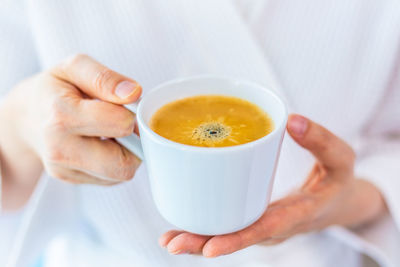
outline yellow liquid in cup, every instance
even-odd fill
[[[152,117],[150,123],[150,128],[159,135],[172,141],[188,145],[204,147],[223,147],[244,144],[258,139],[272,132],[274,128],[274,124],[269,115],[256,105],[248,101],[236,97],[217,95],[202,95],[200,96],[188,97],[168,103],[160,108]]]

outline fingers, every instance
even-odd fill
[[[204,256],[210,258],[230,254],[234,252],[257,243],[247,243],[240,239],[240,236],[233,234],[222,236],[216,236],[210,239],[204,246],[202,252]],[[286,240],[286,238],[270,238],[265,241],[261,242],[256,242],[261,245],[270,246],[278,244]]]
[[[52,168],[50,175],[63,181],[74,184],[93,184],[107,186],[115,185],[116,184],[120,183],[122,182],[118,181],[103,180],[97,177],[87,174],[83,172],[62,167],[61,166],[57,166]]]
[[[83,98],[77,89],[71,85],[59,81],[54,78],[46,85],[54,90],[58,97],[52,97],[47,111],[44,115],[51,119],[45,119],[48,128],[58,128],[61,132],[70,133],[76,135],[106,137],[120,137],[129,135],[134,132],[135,122],[135,114],[124,107],[120,105],[94,99]]]
[[[160,237],[158,242],[161,247],[166,247],[171,240],[176,236],[184,232],[185,231],[172,230],[165,233]]]
[[[202,252],[202,249],[204,245],[211,237],[212,236],[205,236],[193,234],[185,232],[179,234],[174,237],[168,242],[167,249],[169,253],[174,254],[198,254]]]
[[[172,254],[202,254],[206,257],[215,257],[227,254],[229,254],[246,247],[264,240],[265,233],[261,233],[261,229],[262,223],[258,222],[241,231],[235,233],[218,236],[208,236],[198,235],[190,233],[178,231],[169,231],[162,236],[159,241],[160,245],[167,248],[168,252]]]
[[[232,253],[263,241],[265,245],[277,244],[298,233],[307,232],[315,228],[315,216],[320,212],[320,206],[313,197],[300,191],[292,194],[271,204],[268,209],[259,220],[250,226],[237,232],[229,234],[211,237],[204,236],[187,233],[182,233],[176,232],[168,233],[160,240],[160,244],[167,246],[169,252],[174,254],[189,253],[198,253],[201,251],[204,256],[209,257],[215,257]],[[354,154],[350,147],[343,141],[321,126],[299,115],[291,115],[288,122],[288,131],[297,143],[306,149],[310,150],[324,167],[334,170],[348,170],[352,169]],[[317,169],[314,171],[321,171]]]
[[[140,85],[135,81],[109,69],[103,65],[86,55],[76,55],[52,69],[51,73],[58,78],[66,81],[76,86],[77,87],[90,97],[118,104],[125,104],[135,102],[140,96],[142,89]]]
[[[302,116],[295,114],[289,116],[287,128],[289,133],[298,144],[311,152],[323,166],[332,171],[352,170],[354,161],[355,154],[349,145],[329,131],[320,125]]]
[[[218,236],[208,236],[198,235],[190,233],[177,231],[170,231],[163,235],[160,239],[160,245],[167,248],[168,252],[175,255],[182,254],[202,254],[206,257],[215,257],[223,255],[232,253],[245,247],[250,245],[250,243],[245,243],[241,236],[236,233],[226,235]]]
[[[244,244],[240,234],[227,234],[229,235],[217,236],[216,236],[209,240],[205,245],[202,252],[205,257],[215,257],[232,253],[243,248],[244,248]]]
[[[278,209],[271,212],[267,211],[258,221],[246,228],[237,232],[213,237],[203,246],[203,255],[207,257],[215,257],[232,253],[258,243],[262,241],[266,241],[272,238],[273,235],[278,235],[285,233],[286,225],[292,224],[292,220],[288,219],[286,209]]]
[[[135,171],[139,166],[141,162],[138,158],[113,140],[103,140],[93,137],[70,137],[72,136],[54,140],[48,145],[44,154],[45,161],[49,162],[50,172],[52,166],[58,166],[78,170],[85,173],[103,180],[120,181],[129,181],[134,175]]]
[[[129,181],[134,175],[141,162],[137,157],[125,148],[117,143],[113,140],[100,140],[97,138],[82,138],[85,140],[81,143],[79,155],[75,158],[85,159],[86,162],[76,162],[76,166],[81,169],[90,170],[94,176],[101,177],[104,179],[110,178],[120,181]]]
[[[177,231],[169,231],[160,238],[160,245],[167,247],[168,251],[173,254],[191,253],[192,254],[201,253],[206,257],[215,257],[232,253],[258,243],[263,242],[264,245],[270,245],[277,244],[298,233],[309,231],[311,218],[315,212],[312,200],[303,194],[292,194],[271,204],[268,209],[258,221],[246,228],[237,232],[213,237],[197,235],[189,233]]]
[[[202,252],[205,257],[217,257],[222,255],[226,255],[253,245],[263,242],[269,245],[280,242],[299,231],[299,227],[296,223],[302,221],[301,217],[307,216],[308,213],[303,210],[300,203],[293,199],[292,200],[288,198],[271,204],[270,210],[264,213],[262,217],[253,224],[246,228],[237,232],[225,235],[215,236],[208,241],[204,246]],[[289,202],[285,203],[280,204],[280,202]]]
[[[77,108],[73,112],[72,116],[78,118],[75,120],[68,120],[73,122],[69,129],[73,134],[87,136],[112,137],[121,137],[130,135],[134,132],[135,126],[135,114],[134,114],[125,108],[121,106],[106,102],[94,100],[81,100]]]

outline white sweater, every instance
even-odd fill
[[[179,0],[157,1],[153,0],[17,1],[6,0],[0,8],[0,92],[6,93],[19,80],[48,68],[73,53],[87,53],[112,68],[139,81],[143,85],[144,93],[159,83],[173,78],[200,73],[212,73],[249,79],[272,86],[286,96],[292,111],[301,113],[324,125],[350,143],[358,153],[356,174],[375,183],[381,190],[388,204],[391,214],[354,233],[340,227],[332,227],[321,232],[298,236],[278,246],[268,247],[257,245],[228,256],[210,260],[195,256],[171,256],[157,245],[157,237],[165,231],[173,228],[160,217],[152,202],[144,165],[140,168],[132,181],[110,188],[68,185],[43,175],[30,201],[19,215],[3,214],[0,218],[0,265],[23,267],[31,265],[43,254],[46,266],[192,266],[270,266],[279,267],[294,266],[305,267],[362,266],[360,253],[367,253],[383,266],[400,266],[400,126],[400,2],[396,0],[302,0],[218,0]],[[301,184],[313,162],[313,158],[286,136],[274,187],[274,199],[279,197]]]

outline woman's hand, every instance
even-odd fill
[[[303,186],[286,197],[270,204],[267,210],[257,222],[245,229],[231,234],[216,236],[203,236],[180,231],[169,231],[162,236],[159,241],[160,245],[167,248],[171,254],[200,253],[207,257],[214,257],[235,252],[248,246],[262,242],[271,245],[279,243],[297,234],[321,229],[334,224],[353,226],[370,221],[383,211],[385,206],[378,190],[372,185],[361,179],[355,179],[353,172],[353,167],[355,155],[352,149],[343,141],[321,126],[299,115],[290,115],[287,128],[291,136],[299,145],[308,150],[315,156],[316,162]]]
[[[18,147],[26,153],[34,153],[40,160],[49,174],[59,179],[73,183],[80,183],[106,185],[110,185],[131,179],[140,163],[138,158],[113,140],[108,138],[127,136],[134,132],[135,116],[121,105],[135,102],[141,94],[141,86],[136,82],[107,68],[86,55],[78,55],[68,59],[51,70],[39,74],[24,81],[11,91],[2,107],[3,119],[8,127],[4,127],[2,150],[3,155],[13,155],[12,147]],[[26,156],[22,154],[19,159],[14,160],[14,167],[22,168],[21,157]],[[12,145],[8,150],[4,150],[11,141]],[[5,138],[6,132],[9,139]]]

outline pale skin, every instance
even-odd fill
[[[103,140],[99,137],[120,137],[132,134],[135,128],[135,116],[121,105],[134,102],[141,96],[141,86],[133,80],[111,70],[86,55],[78,55],[69,58],[50,70],[40,73],[23,81],[10,92],[0,109],[0,151],[3,177],[3,207],[11,209],[17,208],[25,203],[43,168],[53,177],[72,183],[84,184],[111,185],[130,180],[141,162],[138,158],[112,139]]]
[[[138,158],[116,142],[112,138],[126,136],[135,131],[135,115],[121,105],[135,102],[140,96],[142,89],[136,81],[111,70],[86,55],[77,55],[66,60],[56,67],[27,79],[14,88],[0,107],[0,159],[3,178],[3,208],[10,210],[17,210],[26,203],[40,175],[44,169],[53,177],[70,183],[109,186],[130,180],[141,163]],[[229,254],[255,244],[273,245],[284,241],[297,234],[319,230],[331,225],[339,225],[354,227],[373,221],[386,210],[385,202],[377,188],[363,179],[356,178],[353,171],[355,155],[350,146],[325,128],[302,116],[293,114],[289,117],[287,129],[292,139],[315,156],[315,164],[302,186],[287,196],[271,204],[259,220],[247,228],[235,233],[218,236],[201,236],[177,230],[169,231],[160,237],[159,244],[173,254],[201,254],[207,257],[214,257]]]
[[[373,185],[362,179],[356,179],[353,172],[355,155],[350,146],[325,128],[300,115],[291,114],[288,120],[287,131],[297,144],[312,153],[315,158],[315,163],[303,185],[287,196],[275,202],[271,203],[266,211],[259,220],[247,228],[231,234],[216,236],[203,236],[176,230],[170,231],[161,236],[158,243],[172,254],[201,254],[207,257],[214,257],[229,254],[255,244],[272,245],[280,243],[297,234],[320,230],[331,225],[340,225],[348,227],[355,227],[372,221],[384,212],[386,208],[385,203],[378,189]]]

